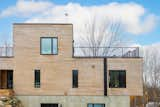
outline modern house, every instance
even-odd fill
[[[25,107],[130,107],[130,96],[143,96],[142,73],[142,59],[138,53],[138,47],[130,50],[126,47],[116,47],[120,50],[111,55],[103,56],[83,56],[75,54],[76,48],[79,47],[74,47],[73,32],[73,24],[43,24],[39,23],[35,24],[31,23],[15,23],[13,26],[13,47],[0,47],[0,96],[5,96],[6,92],[10,93],[11,91],[15,93],[13,94],[20,99]]]

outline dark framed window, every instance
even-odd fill
[[[13,71],[12,70],[8,70],[7,73],[7,88],[9,89],[13,89]]]
[[[41,104],[41,107],[58,107],[58,104]]]
[[[40,84],[41,86],[40,81],[40,70],[35,70],[34,73],[35,80],[34,81],[34,87],[36,88],[40,88]]]
[[[109,81],[109,88],[126,88],[126,71],[124,70],[110,70],[109,73],[110,80]]]
[[[86,107],[105,107],[105,104],[90,104],[92,103],[88,104],[88,106]]]
[[[74,88],[78,88],[78,70],[72,70],[72,87]]]
[[[40,43],[40,53],[43,55],[57,55],[58,53],[58,38],[56,37],[41,37],[40,40],[41,38]]]

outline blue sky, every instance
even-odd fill
[[[136,4],[142,7],[147,11],[140,20],[143,21],[143,17],[145,18],[146,17],[151,15],[155,17],[156,19],[156,21],[154,21],[155,24],[153,28],[148,31],[145,31],[141,33],[129,33],[127,34],[131,36],[130,37],[135,43],[143,45],[149,45],[153,44],[158,43],[160,42],[160,34],[159,27],[160,29],[160,24],[159,20],[160,14],[159,9],[160,11],[160,1],[158,0],[133,0],[135,1],[127,0],[48,0],[49,4],[50,3],[53,5],[64,6],[70,4],[68,3],[73,3],[73,6],[75,6],[74,3],[78,4],[82,7],[90,7],[95,6],[99,7],[103,5],[107,5],[111,3],[116,2],[120,4],[118,5],[124,4],[131,3],[131,2]],[[26,22],[27,20],[31,20],[31,18],[37,18],[37,16],[40,16],[41,12],[39,12],[39,10],[35,12],[36,14],[36,16],[34,16],[34,13],[30,15],[30,13],[28,16],[26,15],[22,17],[21,16],[16,10],[8,8],[15,7],[18,1],[16,0],[0,0],[0,40],[1,41],[0,44],[1,45],[6,41],[10,43],[12,42],[12,25],[13,23]],[[2,16],[1,14],[6,12],[7,9],[11,12],[9,15]],[[37,0],[35,0],[34,3],[36,3],[41,2]],[[47,0],[41,0],[42,3],[47,1]],[[17,14],[11,14],[15,12],[15,13],[17,12]],[[45,4],[49,6],[51,5]],[[30,11],[32,10],[27,10]],[[44,11],[43,9],[42,11]],[[135,14],[134,12],[133,14]],[[142,27],[144,27],[143,25]]]

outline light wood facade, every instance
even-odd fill
[[[73,37],[73,24],[14,24],[13,27],[14,49],[14,57],[9,59],[4,59],[0,58],[1,66],[0,64],[0,69],[14,69],[14,90],[16,95],[30,95],[28,96],[37,95],[48,95],[67,96],[65,95],[72,96],[104,96],[104,67],[103,58],[73,58],[73,51],[72,47]],[[127,87],[121,89],[115,88],[107,88],[108,95],[142,95],[142,58],[107,58],[107,71],[109,72],[110,69],[125,69],[127,73],[127,81],[126,79]],[[40,37],[58,37],[58,55],[40,55]],[[40,88],[34,88],[34,70],[39,68],[41,76],[41,84]],[[78,78],[79,79],[78,88],[72,88],[72,70],[76,69],[79,73]]]

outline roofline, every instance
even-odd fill
[[[79,56],[72,56],[72,58],[77,59],[85,59],[85,58],[89,59],[87,58],[92,59],[96,59],[97,58],[102,59],[106,58],[111,59],[143,59],[143,57],[100,57],[96,56],[98,57],[94,57],[90,56],[92,57],[86,56],[87,57],[83,56],[85,57],[81,56],[83,57]]]
[[[13,25],[74,25],[71,23],[13,23]]]

